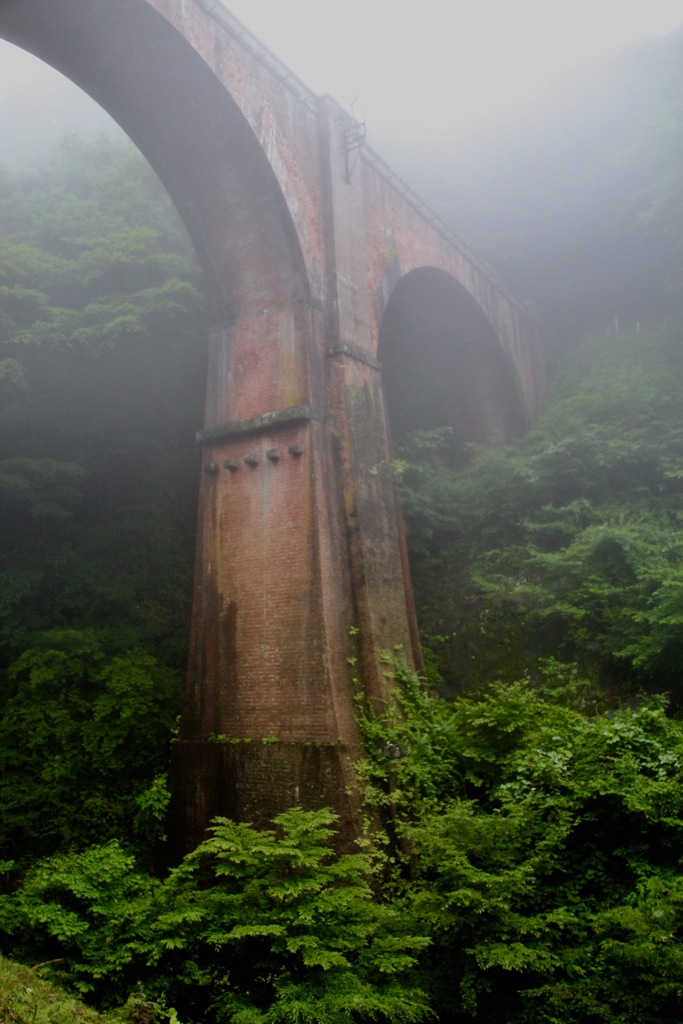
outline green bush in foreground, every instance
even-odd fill
[[[219,1019],[248,1024],[275,1024],[293,1021],[314,1024],[344,1024],[357,1021],[416,1022],[431,1017],[426,999],[413,980],[416,957],[429,942],[418,928],[413,934],[404,914],[375,897],[369,883],[375,873],[370,858],[362,853],[333,856],[330,847],[335,817],[330,811],[305,812],[295,808],[275,818],[275,830],[259,831],[250,826],[220,819],[213,824],[211,837],[186,858],[165,884],[165,898],[169,909],[157,923],[162,948],[176,952],[178,969],[189,984],[197,977],[211,982],[213,1007]]]
[[[365,769],[374,800],[392,813],[400,851],[410,850],[409,880],[399,887],[405,912],[419,921],[433,941],[421,959],[423,983],[443,1020],[497,1024],[675,1024],[683,1013],[683,726],[667,717],[663,701],[653,698],[614,711],[598,711],[600,695],[572,673],[553,664],[550,681],[541,690],[525,682],[495,686],[476,698],[460,699],[452,706],[429,696],[410,673],[399,672],[401,691],[394,714],[365,723],[372,756]]]
[[[335,817],[330,811],[305,812],[296,808],[277,817],[273,830],[262,830],[218,818],[209,837],[162,883],[138,872],[118,843],[49,859],[31,870],[17,893],[0,904],[0,928],[10,935],[14,955],[29,958],[65,957],[54,969],[55,975],[108,1007],[122,1002],[138,987],[166,1006],[172,1001],[190,1019],[258,1024],[297,1021],[301,1024],[351,1024],[367,1020],[411,1024],[431,1017],[426,997],[414,981],[416,958],[430,940],[418,929],[413,935],[404,913],[375,897],[370,882],[376,874],[370,857],[362,853],[336,856],[330,847]]]
[[[265,830],[223,819],[216,820],[207,839],[162,881],[142,873],[117,842],[45,860],[30,870],[16,892],[0,901],[0,927],[6,951],[27,963],[63,957],[50,971],[102,1006],[122,1005],[134,991],[186,1022],[249,1024],[367,1024],[436,1020],[481,1024],[679,1024],[683,1011],[683,727],[654,696],[604,711],[601,693],[566,666],[550,664],[543,683],[501,684],[451,705],[432,695],[411,671],[387,666],[398,682],[387,714],[362,721],[368,756],[361,770],[376,825],[375,847],[342,856],[333,850],[335,817],[331,812],[291,809]]]

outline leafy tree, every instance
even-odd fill
[[[129,146],[104,140],[95,145],[69,139],[53,162],[35,173],[5,172],[0,183],[0,208],[3,222],[0,333],[0,385],[6,398],[0,410],[0,513],[8,527],[3,537],[0,663],[12,660],[46,628],[99,628],[111,635],[111,649],[135,645],[183,664],[193,548],[196,459],[193,437],[201,418],[204,314],[196,261],[168,200],[142,158]]]
[[[474,698],[460,698],[453,706],[429,695],[411,673],[399,668],[400,695],[393,712],[365,723],[370,759],[365,768],[371,802],[392,812],[397,839],[393,855],[404,867],[403,900],[433,939],[421,962],[423,982],[443,1020],[514,1024],[563,1022],[581,1024],[677,1021],[683,1005],[680,977],[682,939],[680,843],[683,824],[683,729],[655,698],[635,706],[601,711],[602,694],[573,671],[551,664],[542,690],[525,683],[498,685]]]
[[[168,748],[179,707],[189,622],[198,456],[194,440],[203,398],[205,315],[199,274],[191,247],[166,194],[139,154],[127,144],[105,140],[89,144],[70,137],[48,163],[33,173],[5,170],[0,177],[0,425],[0,515],[3,525],[0,565],[0,733],[2,855],[25,865],[30,858],[120,837],[148,858],[163,818]]]
[[[13,898],[0,898],[0,928],[15,956],[47,963],[50,976],[81,995],[109,1007],[126,1002],[127,994],[136,989],[145,971],[145,963],[153,950],[150,934],[158,904],[160,881],[136,869],[134,857],[123,849],[118,840],[112,840],[109,844],[94,846],[79,854],[64,852],[34,866]]]
[[[677,331],[604,337],[566,357],[544,416],[522,440],[500,451],[476,453],[469,468],[455,473],[439,460],[438,433],[412,439],[423,446],[419,461],[409,448],[404,456],[402,497],[422,629],[439,656],[439,665],[450,686],[473,687],[494,678],[517,679],[540,658],[557,657],[578,663],[608,686],[676,690],[683,647],[683,605],[680,506],[683,459],[683,356]]]
[[[371,857],[362,853],[336,855],[331,848],[335,817],[330,811],[305,812],[295,808],[277,817],[274,830],[259,830],[223,819],[215,821],[210,835],[163,883],[140,874],[118,842],[48,859],[31,870],[16,895],[0,903],[0,924],[14,950],[24,956],[61,956],[67,960],[54,968],[56,975],[108,1005],[125,999],[131,987],[142,983],[145,991],[196,1019],[237,1022],[309,1022],[313,1024],[345,1024],[358,1021],[417,1022],[431,1018],[427,1000],[414,981],[416,957],[429,941],[396,909],[376,899],[369,882],[376,876]]]
[[[683,728],[656,698],[605,709],[603,693],[570,667],[546,664],[543,685],[501,684],[451,705],[431,695],[413,673],[398,665],[395,701],[383,716],[363,719],[368,756],[363,769],[372,816],[391,823],[367,852],[336,855],[332,848],[334,816],[325,811],[288,810],[265,831],[219,818],[205,841],[161,882],[142,873],[118,842],[49,858],[31,868],[15,893],[0,899],[0,926],[6,950],[27,959],[66,958],[52,968],[64,981],[103,1004],[123,1003],[131,991],[142,991],[160,1006],[174,1005],[182,1018],[242,1022],[339,1022],[444,1020],[493,1024],[633,1024],[675,1024],[683,1006],[680,978],[683,932],[680,848],[683,817]]]
[[[175,725],[180,687],[178,675],[146,654],[106,655],[94,635],[72,631],[43,634],[41,646],[25,651],[10,668],[9,681],[15,691],[6,701],[0,727],[0,857],[24,862],[60,849],[80,848],[105,839],[119,838],[136,843],[139,854],[150,857],[162,829],[167,797],[164,780],[170,739]]]
[[[411,979],[417,955],[428,942],[419,930],[412,935],[405,918],[393,908],[375,899],[370,884],[374,873],[371,859],[364,853],[333,855],[330,846],[336,817],[328,811],[305,812],[295,808],[275,818],[276,830],[260,831],[219,818],[210,830],[212,835],[172,873],[165,887],[172,909],[160,919],[163,945],[180,953],[180,968],[188,982],[198,978],[211,985],[211,1000],[217,1019],[252,1024],[298,1021],[313,1024],[344,1024],[356,1021],[421,1021],[430,1017],[426,998]]]

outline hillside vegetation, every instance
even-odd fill
[[[405,441],[402,453],[402,492],[417,600],[425,639],[437,655],[441,671],[455,691],[480,686],[494,678],[517,679],[549,657],[575,663],[617,696],[644,690],[669,692],[678,702],[683,641],[683,537],[681,531],[683,484],[683,340],[680,331],[667,327],[657,332],[610,335],[585,344],[563,359],[544,415],[524,438],[501,451],[474,453],[469,468],[454,474],[440,459],[442,432],[417,433]]]
[[[5,233],[0,242],[0,514],[3,525],[0,564],[0,787],[0,855],[17,861],[111,837],[153,846],[164,811],[168,746],[179,710],[186,657],[194,541],[197,464],[194,433],[201,422],[205,365],[204,307],[194,255],[165,194],[140,156],[126,144],[104,141],[87,145],[71,138],[42,170],[31,173],[5,170],[0,177],[0,217]]]

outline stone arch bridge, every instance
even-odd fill
[[[199,434],[203,455],[190,664],[186,703],[171,772],[179,846],[192,846],[215,813],[261,822],[291,803],[336,805],[344,829],[353,830],[358,808],[351,765],[360,748],[353,703],[359,698],[380,709],[387,694],[380,653],[400,645],[408,659],[420,660],[400,513],[391,472],[391,431],[450,424],[457,442],[499,443],[525,427],[539,409],[544,380],[540,330],[503,285],[363,143],[362,127],[331,98],[316,96],[215,0],[1,0],[0,36],[33,53],[72,79],[113,116],[145,155],[172,197],[187,227],[204,270],[212,312],[205,426]]]

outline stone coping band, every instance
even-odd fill
[[[270,412],[246,419],[220,424],[212,428],[200,431],[196,435],[197,442],[201,444],[210,444],[217,441],[253,434],[266,432],[274,428],[300,423],[312,420],[324,421],[323,417],[318,415],[307,403]]]

